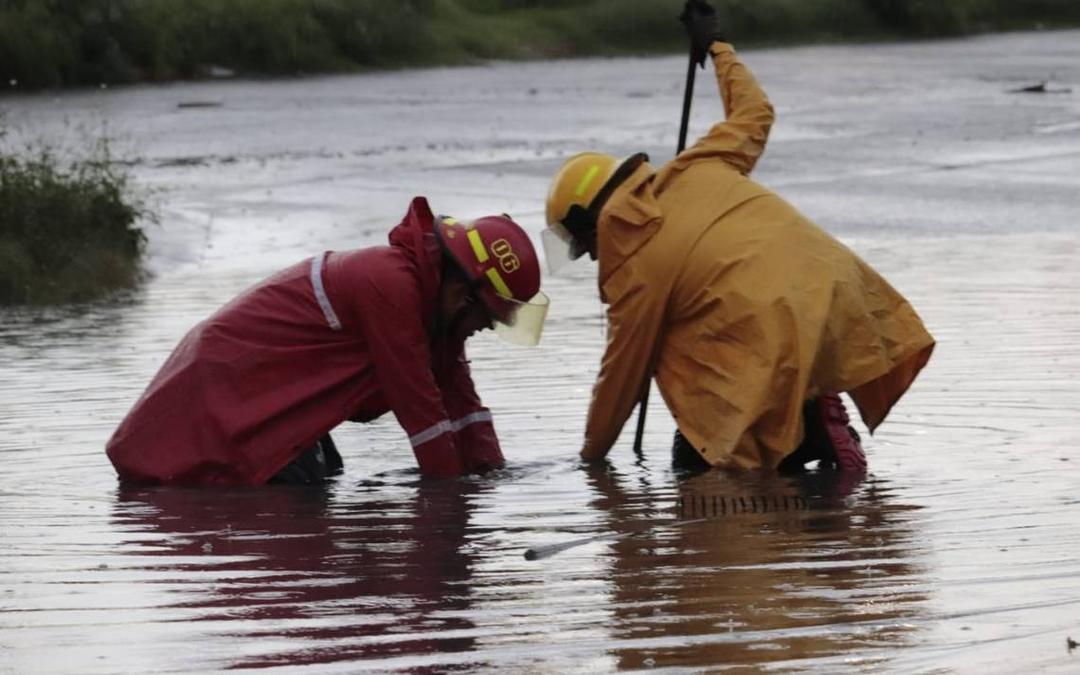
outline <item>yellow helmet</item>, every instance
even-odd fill
[[[638,153],[624,160],[603,153],[585,152],[573,156],[566,161],[553,179],[546,202],[547,229],[541,234],[549,271],[555,273],[570,261],[578,258],[586,252],[591,241],[595,241],[597,222],[601,209],[616,187],[629,177],[648,157],[643,153]]]
[[[564,163],[554,178],[549,191],[546,204],[546,219],[549,227],[562,224],[572,206],[576,205],[586,210],[602,188],[615,172],[621,161],[610,155],[593,152],[584,152],[573,156]]]

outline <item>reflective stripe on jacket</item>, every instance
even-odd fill
[[[598,275],[601,297],[608,305],[608,341],[590,406],[583,457],[604,457],[616,440],[651,373],[682,432],[712,465],[747,468],[774,467],[802,440],[802,402],[824,391],[850,392],[871,431],[879,425],[928,360],[935,343],[908,302],[860,258],[773,193],[746,177],[763,151],[773,119],[773,110],[752,74],[738,60],[730,45],[715,42],[711,49],[727,119],[657,172],[646,163],[617,189],[601,213],[598,231]]]

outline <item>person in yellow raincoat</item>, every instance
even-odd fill
[[[704,2],[689,0],[683,18],[703,66],[706,52],[712,58],[727,118],[666,165],[655,170],[642,153],[623,160],[599,153],[582,153],[567,160],[553,180],[547,201],[548,229],[543,233],[550,266],[558,254],[572,260],[588,252],[597,263],[601,299],[608,305],[608,339],[588,414],[582,458],[595,461],[606,457],[652,375],[678,426],[675,448],[690,446],[692,460],[717,467],[801,469],[807,461],[822,460],[844,469],[864,470],[866,461],[838,394],[848,393],[872,433],[929,360],[935,342],[909,303],[868,264],[777,195],[747,177],[765,148],[775,112],[758,83],[718,31],[714,11]]]

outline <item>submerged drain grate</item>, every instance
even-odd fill
[[[809,509],[809,504],[805,497],[795,495],[692,495],[680,497],[676,504],[676,517],[680,519],[693,518],[705,518],[748,513],[762,513],[786,511],[800,511]]]

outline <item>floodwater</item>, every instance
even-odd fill
[[[469,345],[478,388],[493,411],[510,467],[493,476],[446,481],[419,481],[406,439],[392,418],[338,429],[347,472],[325,489],[270,488],[220,491],[120,488],[102,449],[110,433],[184,331],[251,282],[318,251],[381,244],[413,194],[427,194],[436,210],[463,218],[506,211],[538,234],[547,180],[562,156],[593,146],[619,155],[643,148],[662,163],[675,148],[684,64],[680,57],[516,64],[289,81],[182,84],[3,98],[0,107],[19,137],[67,138],[105,126],[158,206],[162,223],[149,226],[151,278],[137,291],[95,306],[0,313],[0,672],[181,672],[309,667],[317,672],[604,672],[623,669],[845,672],[1080,672],[1080,624],[1080,32],[1046,32],[928,43],[759,50],[743,54],[777,105],[778,124],[756,175],[864,256],[910,298],[940,342],[929,368],[867,446],[872,472],[863,480],[676,474],[668,462],[673,421],[653,395],[643,456],[634,456],[630,424],[604,469],[586,470],[576,460],[587,402],[603,343],[603,317],[589,263],[545,283],[553,303],[544,343],[530,351],[481,335]],[[710,76],[699,76],[690,135],[700,134],[721,112]],[[584,539],[555,555],[527,561],[525,550]],[[1049,78],[1053,94],[1010,93]]]

